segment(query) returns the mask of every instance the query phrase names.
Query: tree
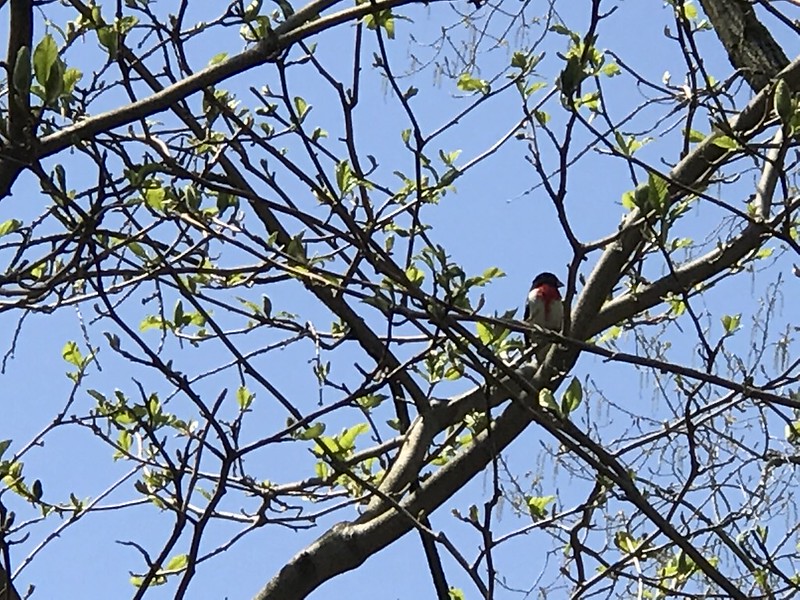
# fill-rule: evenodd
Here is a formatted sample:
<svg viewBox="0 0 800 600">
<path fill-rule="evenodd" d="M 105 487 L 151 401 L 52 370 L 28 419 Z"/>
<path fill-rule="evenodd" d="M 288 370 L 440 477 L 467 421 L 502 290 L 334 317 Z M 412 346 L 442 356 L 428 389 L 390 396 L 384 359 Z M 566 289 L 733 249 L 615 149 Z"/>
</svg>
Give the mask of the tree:
<svg viewBox="0 0 800 600">
<path fill-rule="evenodd" d="M 796 335 L 797 141 L 800 64 L 783 53 L 799 32 L 790 3 L 727 1 L 491 3 L 374 0 L 349 5 L 317 0 L 306 5 L 132 1 L 103 4 L 3 1 L 10 29 L 2 110 L 0 253 L 3 261 L 0 310 L 7 333 L 3 368 L 7 387 L 0 420 L 0 598 L 74 593 L 65 579 L 56 584 L 47 573 L 68 572 L 108 596 L 217 597 L 302 598 L 380 552 L 399 578 L 382 586 L 363 577 L 349 596 L 369 598 L 412 582 L 431 597 L 795 597 L 799 588 L 794 477 L 800 429 Z M 522 342 L 524 281 L 543 269 L 564 271 L 566 317 L 561 333 L 537 332 L 551 343 L 540 365 Z M 416 537 L 415 551 L 397 549 L 406 533 Z"/>
</svg>

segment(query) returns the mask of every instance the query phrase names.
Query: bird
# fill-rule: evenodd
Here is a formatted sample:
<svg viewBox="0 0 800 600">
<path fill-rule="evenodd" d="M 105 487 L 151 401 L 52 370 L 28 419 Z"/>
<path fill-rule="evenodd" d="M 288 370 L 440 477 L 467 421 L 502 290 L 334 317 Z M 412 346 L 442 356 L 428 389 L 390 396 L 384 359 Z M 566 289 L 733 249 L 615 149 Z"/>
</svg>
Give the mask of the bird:
<svg viewBox="0 0 800 600">
<path fill-rule="evenodd" d="M 557 331 L 561 330 L 564 312 L 561 296 L 558 288 L 563 287 L 563 283 L 551 272 L 542 272 L 534 278 L 526 300 L 524 319 L 528 325 L 535 325 L 548 330 Z M 530 331 L 525 331 L 526 346 L 530 348 L 535 345 L 541 346 L 536 352 L 537 361 L 540 365 L 545 356 L 548 346 L 541 337 Z"/>
</svg>

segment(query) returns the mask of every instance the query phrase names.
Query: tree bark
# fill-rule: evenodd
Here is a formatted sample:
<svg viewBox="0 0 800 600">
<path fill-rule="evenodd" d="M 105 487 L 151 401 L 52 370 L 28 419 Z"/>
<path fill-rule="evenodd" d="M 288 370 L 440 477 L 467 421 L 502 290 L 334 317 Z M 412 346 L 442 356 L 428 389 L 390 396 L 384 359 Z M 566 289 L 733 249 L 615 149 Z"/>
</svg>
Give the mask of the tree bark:
<svg viewBox="0 0 800 600">
<path fill-rule="evenodd" d="M 734 68 L 741 71 L 745 80 L 752 89 L 756 93 L 769 84 L 776 75 L 789 64 L 789 60 L 768 30 L 758 19 L 751 3 L 745 0 L 700 0 L 700 4 L 711 22 Z"/>
</svg>

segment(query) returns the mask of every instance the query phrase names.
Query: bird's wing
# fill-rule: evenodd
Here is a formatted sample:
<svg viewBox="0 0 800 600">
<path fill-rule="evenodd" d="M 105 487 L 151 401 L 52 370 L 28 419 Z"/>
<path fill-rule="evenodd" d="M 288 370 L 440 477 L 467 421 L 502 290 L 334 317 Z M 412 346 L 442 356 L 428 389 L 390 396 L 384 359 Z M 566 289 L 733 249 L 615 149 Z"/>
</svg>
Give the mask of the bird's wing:
<svg viewBox="0 0 800 600">
<path fill-rule="evenodd" d="M 545 315 L 545 309 L 543 300 L 537 294 L 535 290 L 531 290 L 527 298 L 525 306 L 525 312 L 524 319 L 527 324 L 531 324 L 542 325 Z M 529 346 L 535 342 L 535 335 L 527 331 L 524 336 L 527 345 Z"/>
<path fill-rule="evenodd" d="M 534 289 L 528 295 L 525 308 L 525 322 L 541 325 L 543 324 L 545 307 L 542 299 L 538 295 Z"/>
</svg>

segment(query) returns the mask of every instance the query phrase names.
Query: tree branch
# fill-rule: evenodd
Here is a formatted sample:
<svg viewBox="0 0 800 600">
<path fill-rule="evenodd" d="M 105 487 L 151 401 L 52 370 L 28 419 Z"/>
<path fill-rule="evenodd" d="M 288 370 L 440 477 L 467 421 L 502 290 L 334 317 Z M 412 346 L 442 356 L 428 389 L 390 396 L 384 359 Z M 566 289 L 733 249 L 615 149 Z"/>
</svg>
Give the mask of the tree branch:
<svg viewBox="0 0 800 600">
<path fill-rule="evenodd" d="M 487 441 L 487 431 L 481 432 L 473 445 L 435 473 L 401 503 L 410 514 L 433 511 L 489 463 L 494 455 L 505 448 L 534 420 L 555 435 L 558 431 L 551 417 L 530 409 L 528 392 L 539 388 L 554 371 L 550 363 L 556 363 L 560 373 L 569 373 L 581 350 L 554 346 L 534 380 L 524 368 L 515 372 L 515 377 L 504 379 L 490 404 L 509 398 L 515 399 L 492 426 L 491 439 Z M 260 600 L 276 600 L 302 598 L 330 578 L 359 566 L 369 557 L 409 531 L 414 525 L 399 512 L 386 509 L 385 503 L 376 503 L 356 521 L 340 523 L 290 560 L 256 597 Z M 607 295 L 619 279 L 623 267 L 642 239 L 643 215 L 636 209 L 624 220 L 620 237 L 600 258 L 577 302 L 573 313 L 573 338 L 586 339 L 598 331 L 641 310 L 641 298 L 623 298 L 603 308 Z M 484 395 L 479 387 L 418 418 L 412 426 L 389 475 L 393 481 L 389 488 L 397 489 L 397 484 L 416 472 L 430 441 L 441 425 L 444 410 L 454 411 L 446 417 L 455 417 L 466 405 L 479 404 Z M 714 133 L 702 142 L 669 173 L 670 194 L 673 201 L 703 184 L 733 153 L 713 143 L 722 133 Z M 768 90 L 763 90 L 724 128 L 742 141 L 749 140 L 763 129 L 770 110 Z M 662 518 L 655 524 L 700 564 L 707 575 L 734 597 L 743 597 L 735 588 Z M 720 258 L 706 257 L 711 266 L 697 265 L 706 277 L 737 262 L 736 251 L 723 249 Z M 753 250 L 763 232 L 763 225 L 750 225 L 733 246 L 737 252 Z M 800 59 L 796 59 L 781 75 L 792 90 L 800 88 Z M 659 514 L 629 485 L 624 491 L 629 498 L 652 519 Z M 555 389 L 563 379 L 561 375 L 550 380 L 546 386 Z M 658 302 L 663 295 L 655 288 L 650 292 Z M 529 381 L 532 385 L 516 384 L 516 377 Z"/>
<path fill-rule="evenodd" d="M 14 83 L 14 71 L 20 50 L 24 47 L 31 49 L 33 33 L 33 13 L 32 0 L 11 0 L 10 7 L 9 34 L 6 60 L 8 71 L 8 128 L 9 142 L 2 145 L 0 156 L 0 198 L 8 194 L 15 180 L 27 162 L 26 155 L 29 151 L 30 125 L 32 121 L 30 110 L 30 91 L 21 91 L 16 89 Z"/>
<path fill-rule="evenodd" d="M 700 0 L 700 4 L 711 22 L 718 37 L 725 48 L 731 63 L 735 68 L 741 71 L 744 78 L 753 91 L 758 92 L 770 84 L 771 79 L 789 64 L 789 60 L 768 30 L 757 18 L 752 3 L 744 0 Z"/>
<path fill-rule="evenodd" d="M 258 43 L 253 47 L 238 54 L 219 64 L 209 66 L 147 97 L 115 110 L 108 111 L 81 121 L 41 139 L 37 151 L 38 158 L 54 154 L 72 145 L 78 141 L 88 139 L 99 133 L 123 126 L 168 109 L 193 94 L 215 85 L 226 79 L 245 72 L 270 61 L 300 39 L 304 39 L 343 22 L 353 20 L 370 13 L 416 2 L 420 0 L 388 0 L 366 4 L 313 20 L 319 13 L 335 4 L 340 0 L 316 0 L 297 11 L 274 30 L 272 35 Z"/>
</svg>

